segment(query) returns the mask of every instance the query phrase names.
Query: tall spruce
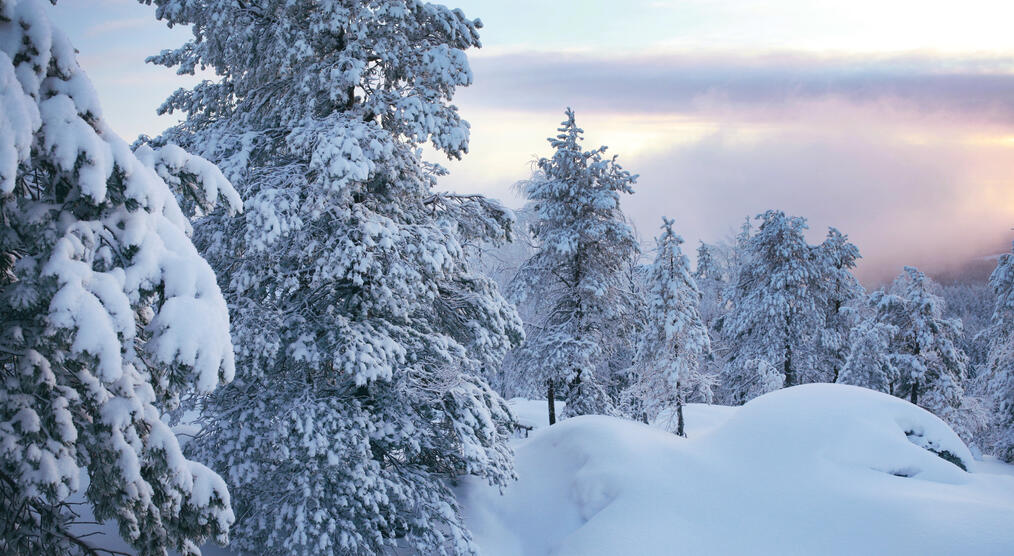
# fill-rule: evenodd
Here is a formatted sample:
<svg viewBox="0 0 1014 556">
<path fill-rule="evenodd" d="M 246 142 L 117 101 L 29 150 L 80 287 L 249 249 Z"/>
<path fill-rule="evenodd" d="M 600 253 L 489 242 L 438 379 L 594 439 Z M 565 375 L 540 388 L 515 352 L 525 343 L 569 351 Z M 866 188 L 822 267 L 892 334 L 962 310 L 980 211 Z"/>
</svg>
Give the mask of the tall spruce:
<svg viewBox="0 0 1014 556">
<path fill-rule="evenodd" d="M 714 254 L 715 248 L 701 241 L 697 251 L 697 261 L 693 277 L 701 293 L 701 304 L 700 311 L 706 326 L 710 329 L 724 312 L 726 304 L 725 295 L 725 290 L 727 286 L 726 275 Z"/>
<path fill-rule="evenodd" d="M 174 192 L 209 210 L 223 196 L 231 210 L 239 207 L 239 198 L 217 167 L 172 145 L 156 150 L 144 147 L 134 152 L 109 128 L 91 84 L 66 36 L 52 25 L 38 0 L 0 0 L 0 395 L 0 554 L 94 554 L 102 552 L 102 537 L 85 536 L 86 529 L 73 528 L 78 509 L 68 501 L 74 493 L 84 497 L 97 519 L 115 521 L 120 535 L 141 554 L 200 554 L 199 546 L 210 537 L 226 543 L 233 514 L 224 480 L 202 464 L 184 458 L 177 438 L 161 417 L 191 391 L 210 391 L 233 376 L 234 364 L 227 308 L 212 271 L 189 240 L 190 224 Z"/>
<path fill-rule="evenodd" d="M 958 346 L 961 330 L 961 321 L 945 318 L 943 299 L 931 292 L 931 281 L 915 267 L 906 267 L 887 292 L 883 290 L 873 293 L 870 301 L 876 312 L 876 321 L 896 328 L 889 349 L 893 356 L 897 379 L 889 388 L 890 392 L 928 409 L 954 426 L 961 423 L 960 411 L 963 400 L 962 382 L 966 373 L 967 357 Z"/>
<path fill-rule="evenodd" d="M 583 130 L 576 126 L 573 110 L 568 109 L 558 135 L 548 140 L 555 151 L 552 157 L 539 159 L 537 174 L 522 186 L 536 216 L 532 230 L 539 249 L 520 269 L 511 286 L 512 293 L 520 303 L 531 297 L 540 298 L 547 310 L 540 315 L 526 343 L 519 352 L 514 366 L 530 389 L 544 388 L 550 401 L 561 391 L 567 403 L 565 410 L 569 415 L 613 412 L 613 403 L 603 386 L 601 374 L 608 368 L 611 340 L 632 316 L 633 303 L 628 270 L 638 257 L 638 246 L 631 226 L 626 222 L 620 209 L 620 193 L 631 193 L 636 177 L 620 167 L 615 158 L 604 157 L 606 146 L 583 151 Z M 555 421 L 554 408 L 550 404 L 550 422 Z"/>
<path fill-rule="evenodd" d="M 756 233 L 740 240 L 743 260 L 732 288 L 731 311 L 723 320 L 722 333 L 729 341 L 729 352 L 721 386 L 725 402 L 738 404 L 771 390 L 801 383 L 816 360 L 819 336 L 824 324 L 824 312 L 818 294 L 820 271 L 812 247 L 806 242 L 803 232 L 807 228 L 805 218 L 788 216 L 782 211 L 770 210 L 757 217 L 761 223 Z"/>
<path fill-rule="evenodd" d="M 897 355 L 892 351 L 894 339 L 899 331 L 898 327 L 882 322 L 878 322 L 874 314 L 860 321 L 850 332 L 850 344 L 848 353 L 841 372 L 836 379 L 837 383 L 859 386 L 886 393 L 893 394 L 899 379 L 899 371 L 896 363 Z"/>
<path fill-rule="evenodd" d="M 865 299 L 866 293 L 853 272 L 860 255 L 857 247 L 849 241 L 847 235 L 832 227 L 823 242 L 817 246 L 815 251 L 818 277 L 814 292 L 824 312 L 824 321 L 820 331 L 818 354 L 812 369 L 802 377 L 802 382 L 836 382 L 847 360 L 851 344 L 850 335 L 856 320 L 855 304 Z"/>
<path fill-rule="evenodd" d="M 680 248 L 684 240 L 673 231 L 673 220 L 663 219 L 662 233 L 656 240 L 656 256 L 648 272 L 647 300 L 642 333 L 636 345 L 633 383 L 627 395 L 639 401 L 646 420 L 653 421 L 663 412 L 670 411 L 675 419 L 675 434 L 686 437 L 683 405 L 688 398 L 710 401 L 712 378 L 701 371 L 701 361 L 710 354 L 710 338 L 699 312 L 701 294 L 690 271 L 689 261 Z"/>
<path fill-rule="evenodd" d="M 989 331 L 989 347 L 986 367 L 983 378 L 987 391 L 991 397 L 994 418 L 992 419 L 990 437 L 995 455 L 1008 462 L 1014 462 L 1014 254 L 1009 253 L 1002 255 L 996 268 L 990 276 L 989 283 L 996 297 L 995 306 Z"/>
<path fill-rule="evenodd" d="M 470 128 L 450 102 L 456 87 L 470 84 L 472 77 L 464 50 L 479 46 L 479 22 L 443 6 L 411 0 L 262 0 L 257 2 L 145 0 L 158 6 L 157 16 L 170 25 L 191 25 L 195 37 L 183 46 L 154 57 L 152 61 L 191 74 L 199 67 L 213 67 L 220 78 L 172 94 L 161 110 L 187 112 L 187 120 L 163 136 L 200 148 L 225 169 L 247 201 L 243 220 L 212 214 L 196 226 L 199 245 L 217 270 L 233 315 L 239 374 L 231 386 L 200 402 L 205 427 L 192 445 L 228 477 L 237 513 L 233 544 L 238 550 L 259 554 L 369 554 L 406 549 L 421 553 L 468 553 L 475 550 L 447 480 L 468 474 L 502 486 L 513 477 L 506 404 L 482 379 L 522 337 L 520 318 L 492 281 L 470 270 L 462 244 L 507 237 L 511 220 L 508 212 L 482 197 L 432 193 L 441 168 L 423 162 L 420 146 L 426 143 L 456 159 L 466 152 Z"/>
</svg>

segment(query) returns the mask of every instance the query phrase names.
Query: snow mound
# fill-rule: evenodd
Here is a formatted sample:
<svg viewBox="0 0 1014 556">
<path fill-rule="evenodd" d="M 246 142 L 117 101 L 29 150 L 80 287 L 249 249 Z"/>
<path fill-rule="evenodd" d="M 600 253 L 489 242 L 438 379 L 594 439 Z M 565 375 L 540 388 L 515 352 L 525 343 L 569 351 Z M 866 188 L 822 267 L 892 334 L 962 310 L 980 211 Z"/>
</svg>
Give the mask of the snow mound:
<svg viewBox="0 0 1014 556">
<path fill-rule="evenodd" d="M 536 431 L 515 446 L 519 480 L 502 494 L 478 482 L 467 482 L 459 491 L 468 523 L 485 555 L 693 554 L 885 554 L 1014 554 L 1014 476 L 976 473 L 976 463 L 956 435 L 937 417 L 900 399 L 860 388 L 824 384 L 793 387 L 762 396 L 735 410 L 710 412 L 711 423 L 695 430 L 694 417 L 709 412 L 687 407 L 688 440 L 638 423 L 601 416 L 579 417 Z"/>
</svg>

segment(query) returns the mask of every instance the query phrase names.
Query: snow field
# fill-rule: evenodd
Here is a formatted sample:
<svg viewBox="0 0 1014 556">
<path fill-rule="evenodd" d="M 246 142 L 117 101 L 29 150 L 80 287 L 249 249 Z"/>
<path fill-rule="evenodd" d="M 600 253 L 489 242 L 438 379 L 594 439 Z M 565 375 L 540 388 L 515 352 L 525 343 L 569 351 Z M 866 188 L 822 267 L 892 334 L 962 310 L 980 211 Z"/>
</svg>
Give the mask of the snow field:
<svg viewBox="0 0 1014 556">
<path fill-rule="evenodd" d="M 639 423 L 602 416 L 577 417 L 535 432 L 515 445 L 519 481 L 500 493 L 474 480 L 458 490 L 468 523 L 485 555 L 720 554 L 1014 554 L 1014 479 L 1001 463 L 977 463 L 955 434 L 937 417 L 902 400 L 862 388 L 815 383 L 769 393 L 739 408 L 692 405 L 687 406 L 688 439 Z M 948 452 L 973 471 L 969 473 L 925 448 Z M 512 405 L 530 411 L 534 403 L 512 399 Z"/>
</svg>

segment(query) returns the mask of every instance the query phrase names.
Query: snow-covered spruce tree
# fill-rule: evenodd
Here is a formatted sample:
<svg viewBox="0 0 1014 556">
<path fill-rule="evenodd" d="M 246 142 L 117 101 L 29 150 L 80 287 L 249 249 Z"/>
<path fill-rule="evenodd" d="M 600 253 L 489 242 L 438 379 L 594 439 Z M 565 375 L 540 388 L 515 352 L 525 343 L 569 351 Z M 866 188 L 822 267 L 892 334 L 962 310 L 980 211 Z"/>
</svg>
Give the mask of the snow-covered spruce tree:
<svg viewBox="0 0 1014 556">
<path fill-rule="evenodd" d="M 975 388 L 982 385 L 980 380 L 988 367 L 987 362 L 991 339 L 991 328 L 996 298 L 988 281 L 981 282 L 969 280 L 942 285 L 940 294 L 945 301 L 946 308 L 945 317 L 961 319 L 962 325 L 962 336 L 959 347 L 969 356 L 969 379 L 976 383 Z"/>
<path fill-rule="evenodd" d="M 835 382 L 859 386 L 891 394 L 900 377 L 895 362 L 896 355 L 892 352 L 892 343 L 899 329 L 892 325 L 878 321 L 872 316 L 859 322 L 850 332 L 850 347 L 842 370 Z"/>
<path fill-rule="evenodd" d="M 815 250 L 817 269 L 819 275 L 814 292 L 824 312 L 824 323 L 820 330 L 819 349 L 813 368 L 804 372 L 800 382 L 836 382 L 850 351 L 850 335 L 856 316 L 853 305 L 866 297 L 865 290 L 852 272 L 860 255 L 857 247 L 848 241 L 848 237 L 833 227 L 828 230 L 827 238 Z"/>
<path fill-rule="evenodd" d="M 740 404 L 777 387 L 798 385 L 804 377 L 803 372 L 812 367 L 817 354 L 819 334 L 824 324 L 824 312 L 818 298 L 817 283 L 821 275 L 812 250 L 802 235 L 807 223 L 803 218 L 786 216 L 784 212 L 771 210 L 758 216 L 761 222 L 758 231 L 746 241 L 745 264 L 738 270 L 736 283 L 732 289 L 732 310 L 723 320 L 722 332 L 730 344 L 721 386 L 722 398 L 727 403 Z"/>
<path fill-rule="evenodd" d="M 985 386 L 984 390 L 990 395 L 993 407 L 993 416 L 989 437 L 995 455 L 1007 462 L 1014 462 L 1014 254 L 1008 253 L 1001 257 L 996 268 L 988 280 L 996 297 L 996 301 L 989 333 L 990 342 L 986 368 L 982 378 Z"/>
<path fill-rule="evenodd" d="M 114 520 L 122 537 L 141 554 L 164 554 L 170 549 L 193 555 L 208 537 L 226 543 L 233 514 L 224 481 L 204 465 L 185 458 L 175 436 L 160 416 L 190 390 L 209 391 L 233 376 L 234 366 L 227 308 L 212 271 L 188 238 L 190 225 L 171 188 L 209 209 L 223 193 L 231 209 L 240 206 L 235 192 L 214 165 L 172 146 L 156 151 L 144 147 L 136 154 L 107 127 L 94 91 L 65 34 L 52 27 L 39 0 L 0 0 L 0 393 L 0 554 L 94 554 L 93 539 L 78 536 L 70 529 L 76 514 L 67 499 L 79 489 L 99 520 Z"/>
<path fill-rule="evenodd" d="M 751 257 L 753 256 L 750 239 L 756 232 L 749 216 L 746 216 L 732 244 L 725 246 L 728 251 L 726 269 L 726 290 L 723 295 L 729 304 L 734 303 L 736 298 L 735 289 L 738 283 L 741 270 L 748 268 L 752 263 Z"/>
<path fill-rule="evenodd" d="M 944 307 L 942 298 L 930 292 L 931 281 L 914 267 L 905 267 L 902 274 L 896 279 L 889 290 L 874 292 L 870 301 L 877 314 L 876 321 L 896 328 L 890 347 L 897 372 L 897 379 L 889 388 L 889 392 L 924 407 L 950 423 L 960 433 L 960 410 L 963 399 L 962 380 L 966 373 L 967 357 L 956 344 L 961 334 L 961 321 L 943 318 Z"/>
<path fill-rule="evenodd" d="M 256 2 L 156 0 L 157 16 L 171 25 L 191 25 L 195 38 L 177 50 L 163 52 L 152 61 L 189 73 L 202 66 L 214 68 L 220 79 L 172 94 L 161 110 L 187 112 L 187 120 L 163 136 L 198 148 L 220 164 L 246 199 L 244 219 L 228 219 L 213 213 L 196 225 L 195 239 L 217 271 L 233 315 L 239 375 L 233 384 L 201 402 L 205 428 L 191 445 L 227 476 L 237 514 L 232 546 L 254 554 L 374 554 L 402 548 L 422 553 L 468 553 L 474 549 L 448 482 L 468 473 L 502 486 L 513 477 L 506 405 L 481 377 L 522 339 L 521 319 L 490 280 L 470 271 L 462 244 L 507 234 L 510 214 L 482 197 L 432 193 L 439 168 L 422 162 L 420 145 L 427 142 L 453 158 L 466 152 L 469 128 L 450 101 L 456 87 L 469 84 L 472 76 L 463 50 L 478 45 L 479 22 L 447 7 L 410 0 L 261 0 Z"/>
<path fill-rule="evenodd" d="M 714 255 L 714 247 L 701 242 L 697 250 L 697 262 L 693 277 L 701 293 L 700 312 L 705 325 L 710 328 L 724 312 L 725 300 L 724 294 L 727 286 L 725 273 Z"/>
<path fill-rule="evenodd" d="M 539 159 L 537 174 L 522 187 L 537 216 L 532 230 L 539 249 L 521 268 L 511 285 L 512 294 L 519 303 L 531 297 L 540 298 L 546 308 L 532 328 L 527 341 L 516 355 L 515 368 L 532 391 L 545 388 L 550 401 L 562 387 L 567 404 L 565 414 L 574 415 L 611 412 L 613 405 L 598 375 L 607 365 L 611 337 L 624 328 L 624 323 L 633 316 L 628 270 L 638 256 L 638 247 L 632 228 L 625 220 L 619 206 L 621 193 L 631 193 L 636 177 L 618 166 L 615 158 L 605 158 L 605 146 L 588 151 L 582 149 L 583 130 L 576 126 L 573 110 L 568 109 L 558 135 L 548 140 L 555 151 L 552 157 Z M 550 403 L 550 422 L 555 421 L 554 406 Z"/>
<path fill-rule="evenodd" d="M 650 421 L 654 421 L 663 410 L 674 411 L 677 435 L 686 436 L 684 429 L 683 402 L 691 397 L 710 402 L 712 377 L 701 372 L 701 360 L 710 354 L 710 339 L 698 309 L 702 297 L 690 272 L 689 261 L 680 248 L 683 241 L 672 229 L 673 220 L 663 219 L 662 233 L 656 240 L 656 256 L 649 270 L 644 328 L 636 345 L 633 375 L 634 381 L 627 394 L 639 400 L 642 410 Z"/>
</svg>

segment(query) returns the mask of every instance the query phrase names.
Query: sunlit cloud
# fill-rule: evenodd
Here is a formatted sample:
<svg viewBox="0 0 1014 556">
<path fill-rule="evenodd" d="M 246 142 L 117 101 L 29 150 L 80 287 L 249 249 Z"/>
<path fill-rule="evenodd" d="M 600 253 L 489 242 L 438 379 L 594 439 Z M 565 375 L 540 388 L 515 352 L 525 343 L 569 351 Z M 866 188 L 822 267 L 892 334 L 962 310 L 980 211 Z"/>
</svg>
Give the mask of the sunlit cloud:
<svg viewBox="0 0 1014 556">
<path fill-rule="evenodd" d="M 658 52 L 636 55 L 612 55 L 552 52 L 522 52 L 474 59 L 473 64 L 477 84 L 459 94 L 462 103 L 497 108 L 551 109 L 563 103 L 584 104 L 586 109 L 646 113 L 700 112 L 731 105 L 761 106 L 768 111 L 781 107 L 791 112 L 799 101 L 836 97 L 859 103 L 899 100 L 912 109 L 976 115 L 985 119 L 1004 118 L 1014 122 L 1014 56 L 947 57 L 922 53 L 879 57 L 818 55 L 796 52 L 774 52 L 765 54 Z"/>
<path fill-rule="evenodd" d="M 442 182 L 446 188 L 480 190 L 517 206 L 522 202 L 510 184 L 528 176 L 535 158 L 550 154 L 545 138 L 554 134 L 565 106 L 574 106 L 590 147 L 605 143 L 625 167 L 640 175 L 636 194 L 624 201 L 624 208 L 644 234 L 653 234 L 661 215 L 674 216 L 688 241 L 715 241 L 729 235 L 744 217 L 775 207 L 811 219 L 811 239 L 817 242 L 831 225 L 849 234 L 865 254 L 860 273 L 869 284 L 885 280 L 909 263 L 935 273 L 962 266 L 971 259 L 1007 249 L 1014 219 L 1014 79 L 1011 58 L 999 56 L 945 57 L 916 54 L 875 58 L 778 53 L 758 55 L 649 54 L 641 56 L 570 54 L 554 56 L 518 53 L 475 61 L 476 86 L 459 94 L 461 110 L 473 125 L 472 155 L 450 165 L 453 174 Z"/>
</svg>

